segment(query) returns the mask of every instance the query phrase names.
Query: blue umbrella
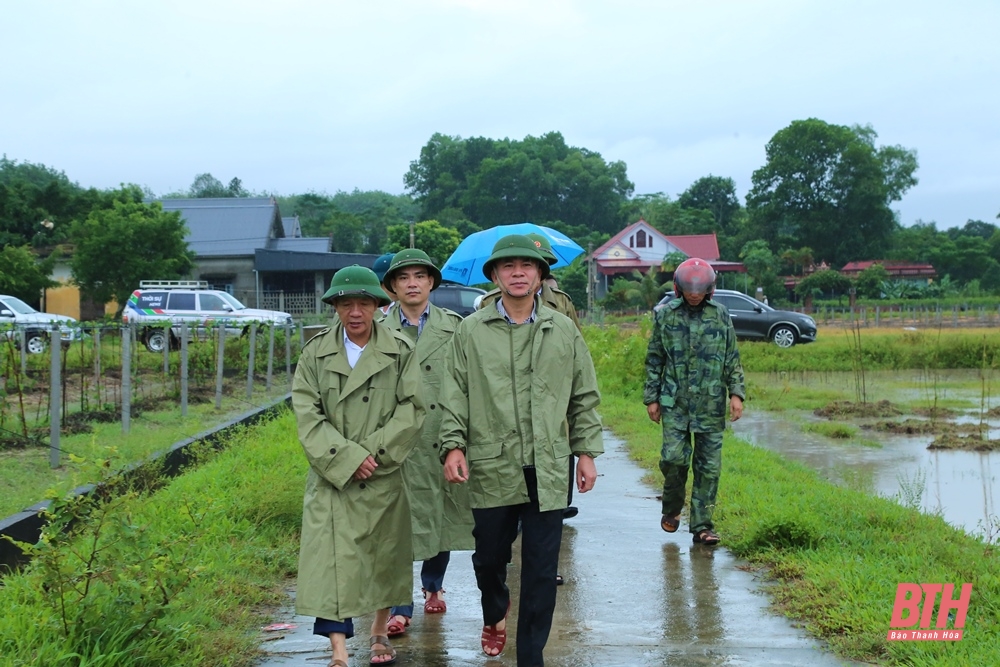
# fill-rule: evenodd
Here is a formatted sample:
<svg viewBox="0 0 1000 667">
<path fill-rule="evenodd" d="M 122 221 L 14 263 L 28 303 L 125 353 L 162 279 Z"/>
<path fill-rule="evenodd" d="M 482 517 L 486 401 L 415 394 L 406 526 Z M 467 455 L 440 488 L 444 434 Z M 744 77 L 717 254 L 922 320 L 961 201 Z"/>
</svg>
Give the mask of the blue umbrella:
<svg viewBox="0 0 1000 667">
<path fill-rule="evenodd" d="M 537 233 L 548 238 L 558 262 L 551 267 L 556 268 L 568 265 L 578 256 L 584 252 L 583 248 L 563 234 L 550 228 L 532 223 L 521 223 L 517 224 L 497 226 L 470 235 L 463 240 L 441 269 L 443 281 L 469 285 L 489 282 L 483 275 L 483 266 L 491 254 L 494 245 L 500 238 L 512 234 L 520 234 Z"/>
</svg>

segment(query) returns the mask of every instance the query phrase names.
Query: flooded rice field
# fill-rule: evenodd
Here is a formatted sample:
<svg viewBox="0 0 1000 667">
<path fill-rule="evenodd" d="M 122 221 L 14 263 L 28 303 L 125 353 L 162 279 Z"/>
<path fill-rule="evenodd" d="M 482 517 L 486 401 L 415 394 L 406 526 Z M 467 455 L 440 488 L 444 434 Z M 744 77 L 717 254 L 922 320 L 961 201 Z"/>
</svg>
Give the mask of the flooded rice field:
<svg viewBox="0 0 1000 667">
<path fill-rule="evenodd" d="M 877 420 L 840 417 L 835 421 L 860 426 L 857 438 L 833 438 L 806 429 L 809 423 L 830 421 L 815 415 L 812 410 L 792 409 L 776 412 L 752 408 L 752 400 L 742 419 L 734 424 L 734 433 L 756 445 L 779 453 L 813 468 L 832 481 L 898 500 L 902 504 L 941 514 L 946 521 L 967 531 L 996 539 L 1000 524 L 996 502 L 1000 497 L 1000 451 L 928 450 L 934 434 L 896 434 L 862 428 Z M 932 406 L 948 406 L 954 414 L 946 420 L 953 424 L 982 426 L 983 435 L 990 440 L 1000 439 L 1000 418 L 986 413 L 1000 404 L 1000 374 L 992 371 L 940 371 L 932 373 L 907 371 L 865 374 L 866 401 L 889 400 L 904 412 L 896 420 L 928 420 L 918 413 Z M 844 399 L 855 400 L 859 379 L 852 373 L 797 374 L 793 376 L 754 374 L 751 381 L 783 383 L 790 387 L 845 391 Z"/>
</svg>

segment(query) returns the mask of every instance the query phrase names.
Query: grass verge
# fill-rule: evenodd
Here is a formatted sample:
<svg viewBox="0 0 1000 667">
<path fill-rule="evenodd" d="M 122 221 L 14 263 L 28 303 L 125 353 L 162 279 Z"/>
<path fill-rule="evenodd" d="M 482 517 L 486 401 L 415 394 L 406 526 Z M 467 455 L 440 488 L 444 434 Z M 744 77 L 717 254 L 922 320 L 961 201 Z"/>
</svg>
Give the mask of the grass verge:
<svg viewBox="0 0 1000 667">
<path fill-rule="evenodd" d="M 777 610 L 795 620 L 845 658 L 897 665 L 994 665 L 1000 633 L 1000 562 L 996 545 L 970 536 L 936 516 L 926 515 L 887 499 L 829 483 L 808 468 L 726 434 L 723 475 L 715 518 L 726 547 L 755 566 L 775 584 L 767 588 Z M 661 442 L 660 429 L 648 421 L 642 401 L 641 388 L 645 338 L 640 331 L 629 334 L 588 329 L 588 341 L 594 353 L 603 399 L 601 412 L 606 425 L 626 441 L 632 457 L 648 471 L 647 481 L 659 485 L 657 467 Z M 962 642 L 892 642 L 886 641 L 897 585 L 904 582 L 973 583 L 973 592 Z"/>
<path fill-rule="evenodd" d="M 49 461 L 49 447 L 45 442 L 19 449 L 0 449 L 0 517 L 6 517 L 44 499 L 49 489 L 68 489 L 76 485 L 94 481 L 82 476 L 83 468 L 73 459 L 87 461 L 108 456 L 109 444 L 113 443 L 115 457 L 124 465 L 140 461 L 156 452 L 166 450 L 170 445 L 209 429 L 271 400 L 279 394 L 275 390 L 270 398 L 261 391 L 256 392 L 252 401 L 225 395 L 219 411 L 212 402 L 189 405 L 187 417 L 182 417 L 176 404 L 164 410 L 144 412 L 132 419 L 130 433 L 125 436 L 120 422 L 92 423 L 92 432 L 60 436 L 61 466 L 52 470 Z"/>
<path fill-rule="evenodd" d="M 40 544 L 41 551 L 26 571 L 6 577 L 0 590 L 0 654 L 3 664 L 18 667 L 31 665 L 104 667 L 198 665 L 242 667 L 254 664 L 259 656 L 260 609 L 286 601 L 279 582 L 296 571 L 303 482 L 307 465 L 300 452 L 291 413 L 233 436 L 230 448 L 218 454 L 206 453 L 206 461 L 152 495 L 130 492 L 100 507 L 62 544 L 57 536 Z"/>
</svg>

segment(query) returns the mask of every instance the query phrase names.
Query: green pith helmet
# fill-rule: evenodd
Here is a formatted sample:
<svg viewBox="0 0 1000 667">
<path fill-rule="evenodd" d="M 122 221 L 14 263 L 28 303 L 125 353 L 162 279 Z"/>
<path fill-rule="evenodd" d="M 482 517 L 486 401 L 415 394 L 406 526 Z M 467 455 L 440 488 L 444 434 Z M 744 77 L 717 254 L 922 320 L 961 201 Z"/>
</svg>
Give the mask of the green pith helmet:
<svg viewBox="0 0 1000 667">
<path fill-rule="evenodd" d="M 404 267 L 417 265 L 426 267 L 433 280 L 432 291 L 438 288 L 442 281 L 442 276 L 440 271 L 433 263 L 424 251 L 417 249 L 404 249 L 394 255 L 390 265 L 382 278 L 382 285 L 387 291 L 395 293 L 392 286 L 393 279 L 397 272 Z"/>
<path fill-rule="evenodd" d="M 386 271 L 389 267 L 394 256 L 394 253 L 386 253 L 379 256 L 375 261 L 372 268 L 380 282 L 381 281 Z"/>
<path fill-rule="evenodd" d="M 528 233 L 525 236 L 533 241 L 542 256 L 548 263 L 551 266 L 557 263 L 558 259 L 553 252 L 551 244 L 548 238 L 541 234 L 535 233 Z"/>
<path fill-rule="evenodd" d="M 506 258 L 522 258 L 536 260 L 539 264 L 541 280 L 549 275 L 549 266 L 547 260 L 540 252 L 534 241 L 523 235 L 513 234 L 500 238 L 494 246 L 490 256 L 483 266 L 483 272 L 488 280 L 492 281 L 493 266 L 496 261 Z"/>
<path fill-rule="evenodd" d="M 391 301 L 382 288 L 374 271 L 356 264 L 341 269 L 334 275 L 329 288 L 322 298 L 323 302 L 333 305 L 336 299 L 341 297 L 366 296 L 373 298 L 377 301 L 379 307 L 389 305 Z"/>
</svg>

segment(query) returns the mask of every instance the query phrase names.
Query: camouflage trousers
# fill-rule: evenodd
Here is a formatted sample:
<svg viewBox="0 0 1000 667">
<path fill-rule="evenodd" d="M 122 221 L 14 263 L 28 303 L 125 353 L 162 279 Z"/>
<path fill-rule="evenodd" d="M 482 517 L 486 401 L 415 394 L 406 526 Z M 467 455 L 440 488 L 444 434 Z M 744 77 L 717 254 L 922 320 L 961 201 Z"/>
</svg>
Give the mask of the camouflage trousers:
<svg viewBox="0 0 1000 667">
<path fill-rule="evenodd" d="M 662 497 L 662 515 L 679 516 L 684 504 L 689 467 L 693 464 L 694 471 L 689 522 L 689 529 L 693 533 L 715 528 L 712 520 L 721 472 L 723 432 L 695 433 L 677 430 L 664 423 L 660 467 L 664 479 Z"/>
</svg>

